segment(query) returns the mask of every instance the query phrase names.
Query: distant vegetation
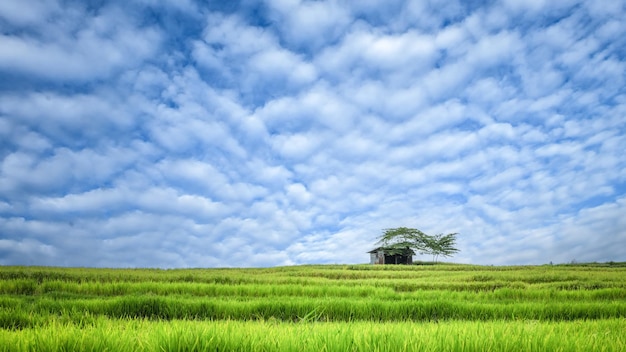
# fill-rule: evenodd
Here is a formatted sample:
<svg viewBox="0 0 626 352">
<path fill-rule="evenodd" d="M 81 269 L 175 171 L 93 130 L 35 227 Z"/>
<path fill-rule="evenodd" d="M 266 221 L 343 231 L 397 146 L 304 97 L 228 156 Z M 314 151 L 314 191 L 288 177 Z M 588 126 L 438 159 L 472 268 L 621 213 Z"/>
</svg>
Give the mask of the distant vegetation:
<svg viewBox="0 0 626 352">
<path fill-rule="evenodd" d="M 373 265 L 320 265 L 251 269 L 97 269 L 22 267 L 0 267 L 0 351 L 88 351 L 218 351 L 396 351 L 435 350 L 464 351 L 593 350 L 626 351 L 626 263 L 591 263 L 574 265 L 515 266 L 493 267 L 454 264 L 395 266 Z"/>
</svg>

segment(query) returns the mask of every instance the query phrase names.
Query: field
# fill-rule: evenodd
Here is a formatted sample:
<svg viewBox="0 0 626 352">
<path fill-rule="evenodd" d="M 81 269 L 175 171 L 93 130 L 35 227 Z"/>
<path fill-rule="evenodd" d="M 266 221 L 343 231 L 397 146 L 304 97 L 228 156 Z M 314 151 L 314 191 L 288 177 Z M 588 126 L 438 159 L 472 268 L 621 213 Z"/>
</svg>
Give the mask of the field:
<svg viewBox="0 0 626 352">
<path fill-rule="evenodd" d="M 448 264 L 400 266 L 344 265 L 303 266 L 251 269 L 102 269 L 23 267 L 0 267 L 0 351 L 369 351 L 626 351 L 626 266 L 617 264 L 494 267 Z"/>
</svg>

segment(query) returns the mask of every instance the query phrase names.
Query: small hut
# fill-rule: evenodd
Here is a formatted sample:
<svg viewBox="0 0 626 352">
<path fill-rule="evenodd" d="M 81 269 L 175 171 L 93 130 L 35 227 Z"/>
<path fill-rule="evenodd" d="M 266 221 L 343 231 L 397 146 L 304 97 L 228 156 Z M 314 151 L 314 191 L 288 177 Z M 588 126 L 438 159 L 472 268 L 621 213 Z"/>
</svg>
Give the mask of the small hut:
<svg viewBox="0 0 626 352">
<path fill-rule="evenodd" d="M 412 257 L 416 253 L 409 247 L 387 246 L 389 247 L 379 247 L 369 251 L 370 255 L 370 264 L 412 264 Z"/>
</svg>

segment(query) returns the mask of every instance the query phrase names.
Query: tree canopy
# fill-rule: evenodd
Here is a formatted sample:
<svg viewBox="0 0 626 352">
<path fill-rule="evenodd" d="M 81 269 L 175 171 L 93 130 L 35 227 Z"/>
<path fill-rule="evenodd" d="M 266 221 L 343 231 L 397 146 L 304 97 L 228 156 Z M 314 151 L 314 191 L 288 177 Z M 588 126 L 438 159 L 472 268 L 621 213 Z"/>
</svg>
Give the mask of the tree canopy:
<svg viewBox="0 0 626 352">
<path fill-rule="evenodd" d="M 436 263 L 438 256 L 449 257 L 460 251 L 455 246 L 457 233 L 441 234 L 430 236 L 417 229 L 404 227 L 395 228 L 385 229 L 383 234 L 379 238 L 378 242 L 390 255 L 401 254 L 407 247 L 421 254 L 426 254 L 433 255 L 433 261 Z"/>
<path fill-rule="evenodd" d="M 437 258 L 440 256 L 445 257 L 449 257 L 460 251 L 455 247 L 456 243 L 456 239 L 457 233 L 451 233 L 446 235 L 440 234 L 432 236 L 427 236 L 427 241 L 426 250 L 421 253 L 424 254 L 429 254 L 433 255 L 433 261 L 437 263 Z"/>
</svg>

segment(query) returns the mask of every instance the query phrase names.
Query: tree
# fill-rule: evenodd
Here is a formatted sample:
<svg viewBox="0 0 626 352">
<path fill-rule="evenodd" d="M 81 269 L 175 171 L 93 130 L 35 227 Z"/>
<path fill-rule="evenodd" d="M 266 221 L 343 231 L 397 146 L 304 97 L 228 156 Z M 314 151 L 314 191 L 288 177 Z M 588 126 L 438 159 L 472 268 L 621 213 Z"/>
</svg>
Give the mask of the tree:
<svg viewBox="0 0 626 352">
<path fill-rule="evenodd" d="M 417 229 L 402 227 L 397 228 L 385 229 L 378 242 L 383 247 L 392 255 L 401 253 L 403 249 L 408 248 L 415 250 L 413 251 L 421 252 L 425 250 L 426 240 L 427 235 Z"/>
<path fill-rule="evenodd" d="M 452 233 L 444 235 L 440 234 L 433 236 L 428 235 L 417 229 L 404 227 L 385 229 L 383 235 L 380 236 L 378 242 L 390 255 L 401 254 L 407 247 L 421 254 L 428 254 L 433 255 L 433 261 L 436 262 L 439 256 L 448 257 L 459 251 L 455 246 L 457 233 Z"/>
<path fill-rule="evenodd" d="M 433 255 L 433 260 L 436 264 L 438 256 L 449 257 L 456 253 L 460 251 L 455 247 L 456 243 L 456 239 L 457 233 L 451 233 L 446 235 L 440 234 L 433 236 L 427 236 L 426 250 L 422 251 L 423 254 L 429 254 Z"/>
</svg>

